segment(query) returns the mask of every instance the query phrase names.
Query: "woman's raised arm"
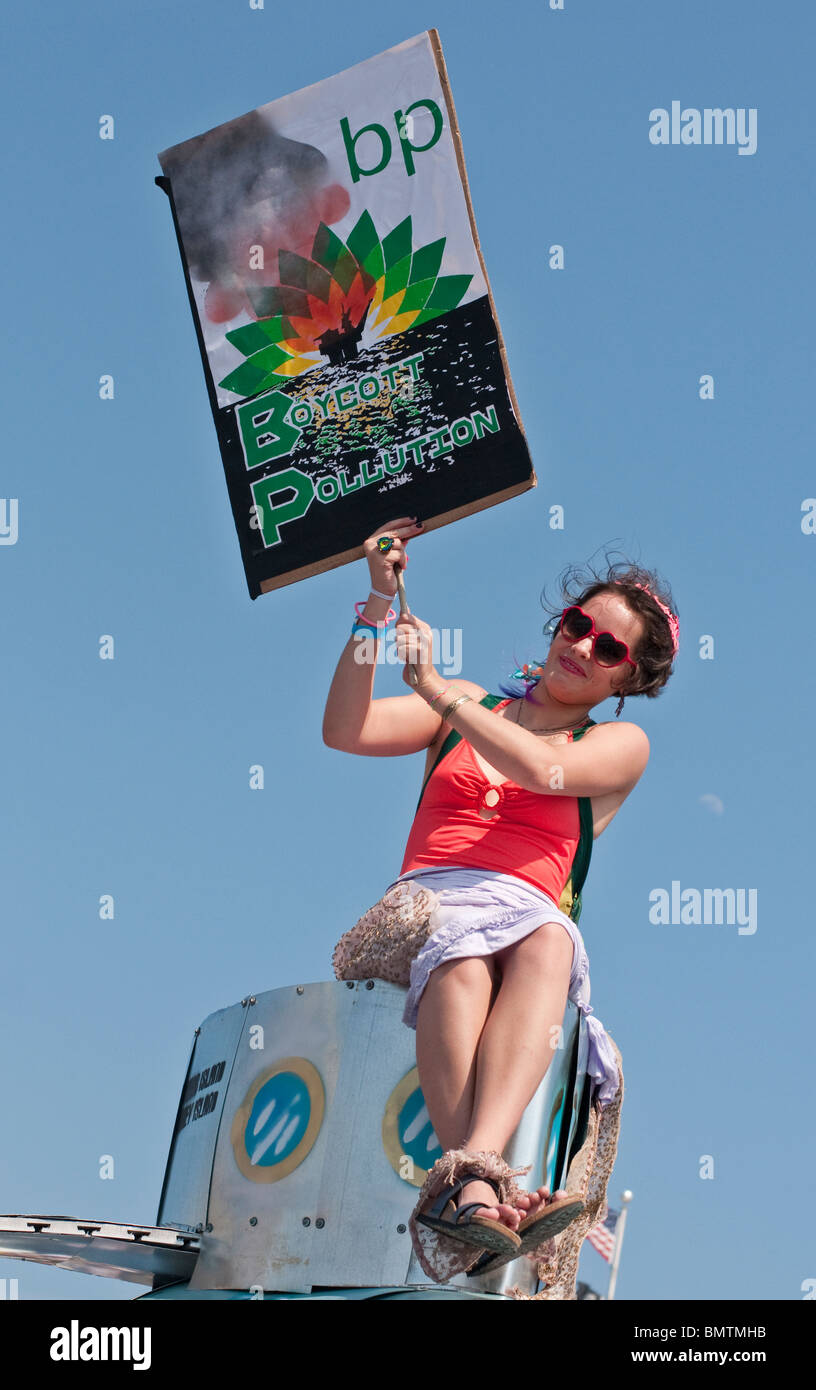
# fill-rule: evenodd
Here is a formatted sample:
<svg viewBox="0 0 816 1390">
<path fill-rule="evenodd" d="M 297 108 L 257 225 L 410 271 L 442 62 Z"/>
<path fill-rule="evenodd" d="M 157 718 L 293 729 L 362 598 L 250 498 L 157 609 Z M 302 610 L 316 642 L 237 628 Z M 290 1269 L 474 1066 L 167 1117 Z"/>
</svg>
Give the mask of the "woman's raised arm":
<svg viewBox="0 0 816 1390">
<path fill-rule="evenodd" d="M 341 655 L 328 694 L 323 720 L 322 737 L 328 746 L 341 751 L 372 756 L 397 756 L 411 754 L 429 746 L 441 727 L 441 720 L 420 695 L 414 693 L 377 700 L 372 699 L 376 667 L 376 650 L 381 639 L 367 633 L 363 641 L 352 633 Z M 363 544 L 373 588 L 396 597 L 395 565 L 404 570 L 407 563 L 406 543 L 423 530 L 413 518 L 404 517 L 384 526 Z M 382 622 L 389 610 L 389 600 L 370 594 L 363 609 L 363 617 L 374 623 Z M 379 535 L 393 536 L 393 546 L 385 555 L 376 547 Z"/>
</svg>

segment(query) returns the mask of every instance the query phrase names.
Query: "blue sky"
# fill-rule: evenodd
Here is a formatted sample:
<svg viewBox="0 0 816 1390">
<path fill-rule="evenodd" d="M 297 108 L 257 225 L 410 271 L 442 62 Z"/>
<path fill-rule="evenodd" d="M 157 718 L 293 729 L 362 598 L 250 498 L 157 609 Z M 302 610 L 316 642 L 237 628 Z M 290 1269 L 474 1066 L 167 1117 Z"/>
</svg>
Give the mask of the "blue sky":
<svg viewBox="0 0 816 1390">
<path fill-rule="evenodd" d="M 815 677 L 811 613 L 816 537 L 802 532 L 802 501 L 816 494 L 811 423 L 813 352 L 811 61 L 816 24 L 806 5 L 566 1 L 563 13 L 538 3 L 338 6 L 321 1 L 255 11 L 241 3 L 46 4 L 19 10 L 2 60 L 7 208 L 4 361 L 8 409 L 0 495 L 19 499 L 19 541 L 0 549 L 5 704 L 3 865 L 5 936 L 0 1013 L 6 1134 L 0 1155 L 0 1210 L 151 1222 L 194 1027 L 215 1009 L 294 981 L 330 979 L 332 945 L 397 875 L 422 773 L 420 756 L 387 763 L 389 815 L 382 816 L 383 765 L 326 749 L 319 734 L 326 691 L 368 576 L 362 561 L 249 601 L 166 198 L 154 185 L 158 151 L 436 26 L 440 31 L 459 119 L 479 233 L 539 484 L 526 495 L 412 542 L 408 598 L 423 620 L 463 630 L 463 676 L 495 690 L 517 659 L 542 652 L 540 592 L 564 567 L 611 543 L 669 579 L 681 617 L 681 657 L 659 700 L 627 701 L 625 715 L 647 730 L 653 751 L 645 776 L 594 850 L 581 925 L 592 965 L 593 1007 L 621 1048 L 626 1082 L 621 1141 L 608 1197 L 633 1190 L 617 1293 L 619 1299 L 797 1299 L 815 1271 L 812 1222 L 798 1180 L 813 1169 L 810 1038 L 812 762 L 806 752 Z M 649 112 L 677 100 L 685 106 L 757 108 L 757 150 L 649 144 Z M 649 892 L 672 884 L 757 890 L 757 929 L 651 924 Z M 1 1260 L 24 1298 L 131 1298 L 137 1287 Z M 608 1267 L 587 1249 L 580 1276 L 603 1290 Z M 397 668 L 379 670 L 376 694 L 403 693 Z M 780 1173 L 797 1175 L 783 1203 L 767 1198 Z M 115 921 L 98 920 L 99 894 L 115 894 Z M 546 268 L 550 244 L 565 246 L 565 271 Z M 116 139 L 97 139 L 100 114 L 115 115 Z M 99 636 L 115 635 L 115 661 L 98 660 Z M 115 1155 L 116 1180 L 99 1180 L 99 1155 Z M 248 768 L 265 765 L 265 791 L 249 791 Z M 113 373 L 115 401 L 98 400 L 98 378 Z M 714 375 L 715 399 L 698 399 L 701 374 Z M 548 528 L 551 505 L 564 506 L 564 530 Z M 697 655 L 704 634 L 714 637 L 714 660 Z M 702 1155 L 714 1156 L 714 1179 L 699 1177 Z"/>
</svg>

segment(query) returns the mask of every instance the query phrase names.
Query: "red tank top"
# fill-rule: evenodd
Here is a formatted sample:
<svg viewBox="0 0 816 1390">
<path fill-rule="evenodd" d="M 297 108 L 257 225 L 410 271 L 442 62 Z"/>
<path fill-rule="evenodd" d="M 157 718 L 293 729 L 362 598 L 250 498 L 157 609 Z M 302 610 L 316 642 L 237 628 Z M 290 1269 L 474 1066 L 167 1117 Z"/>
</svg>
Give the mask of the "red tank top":
<svg viewBox="0 0 816 1390">
<path fill-rule="evenodd" d="M 451 865 L 484 869 L 511 874 L 538 887 L 558 903 L 569 876 L 581 834 L 578 798 L 529 792 L 507 778 L 498 787 L 488 781 L 477 764 L 471 745 L 463 736 L 439 762 L 428 779 L 408 840 L 400 874 L 424 867 Z M 489 820 L 480 815 L 480 807 L 493 811 Z M 498 711 L 512 701 L 506 698 L 493 707 Z M 553 750 L 553 765 L 557 764 L 557 744 Z"/>
</svg>

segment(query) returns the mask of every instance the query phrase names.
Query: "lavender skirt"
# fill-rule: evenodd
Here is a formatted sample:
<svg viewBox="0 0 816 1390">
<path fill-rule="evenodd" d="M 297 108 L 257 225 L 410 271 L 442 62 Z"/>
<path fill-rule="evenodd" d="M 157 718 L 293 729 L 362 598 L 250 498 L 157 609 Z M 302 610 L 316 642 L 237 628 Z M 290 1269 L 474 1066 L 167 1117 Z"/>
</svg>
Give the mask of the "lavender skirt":
<svg viewBox="0 0 816 1390">
<path fill-rule="evenodd" d="M 445 866 L 440 868 L 414 870 L 400 876 L 396 882 L 409 880 L 437 894 L 439 901 L 429 921 L 434 931 L 411 964 L 410 982 L 402 1021 L 415 1031 L 419 1001 L 432 971 L 442 964 L 457 958 L 491 955 L 524 938 L 545 922 L 558 921 L 573 941 L 573 958 L 568 997 L 585 1016 L 590 1049 L 586 1069 L 593 1083 L 593 1100 L 604 1106 L 612 1100 L 619 1088 L 620 1080 L 613 1048 L 603 1027 L 590 1006 L 589 963 L 582 936 L 570 918 L 560 910 L 551 897 L 527 882 L 503 873 Z"/>
</svg>

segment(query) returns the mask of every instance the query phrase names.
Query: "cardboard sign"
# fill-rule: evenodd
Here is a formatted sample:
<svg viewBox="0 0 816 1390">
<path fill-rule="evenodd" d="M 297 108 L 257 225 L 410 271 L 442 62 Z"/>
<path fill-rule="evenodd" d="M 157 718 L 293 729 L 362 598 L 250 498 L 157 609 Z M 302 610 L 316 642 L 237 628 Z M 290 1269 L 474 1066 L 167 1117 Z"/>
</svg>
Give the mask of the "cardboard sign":
<svg viewBox="0 0 816 1390">
<path fill-rule="evenodd" d="M 269 104 L 161 153 L 159 183 L 170 199 L 250 596 L 361 557 L 363 540 L 394 515 L 418 515 L 426 531 L 534 487 L 535 477 L 520 422 L 470 206 L 458 131 L 438 35 L 431 30 L 325 81 Z"/>
</svg>

